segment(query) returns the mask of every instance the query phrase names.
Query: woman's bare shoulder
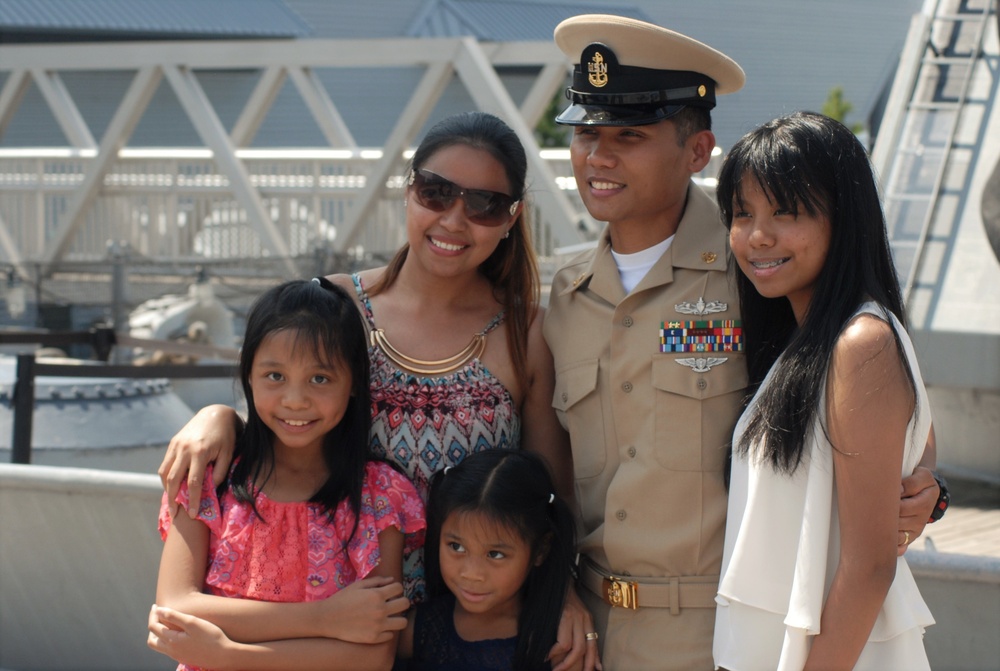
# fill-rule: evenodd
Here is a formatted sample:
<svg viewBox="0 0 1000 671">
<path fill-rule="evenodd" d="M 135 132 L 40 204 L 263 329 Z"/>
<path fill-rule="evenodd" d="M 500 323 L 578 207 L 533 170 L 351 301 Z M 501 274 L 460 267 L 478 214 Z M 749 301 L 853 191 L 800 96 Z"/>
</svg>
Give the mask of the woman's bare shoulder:
<svg viewBox="0 0 1000 671">
<path fill-rule="evenodd" d="M 850 321 L 837 340 L 834 350 L 834 355 L 850 367 L 862 367 L 867 363 L 884 356 L 897 356 L 897 348 L 892 325 L 881 317 L 866 313 L 857 316 Z"/>
<path fill-rule="evenodd" d="M 830 370 L 831 383 L 843 382 L 837 388 L 858 390 L 895 389 L 902 393 L 908 387 L 905 358 L 898 343 L 893 325 L 877 315 L 863 314 L 851 320 L 838 339 L 834 347 Z"/>
</svg>

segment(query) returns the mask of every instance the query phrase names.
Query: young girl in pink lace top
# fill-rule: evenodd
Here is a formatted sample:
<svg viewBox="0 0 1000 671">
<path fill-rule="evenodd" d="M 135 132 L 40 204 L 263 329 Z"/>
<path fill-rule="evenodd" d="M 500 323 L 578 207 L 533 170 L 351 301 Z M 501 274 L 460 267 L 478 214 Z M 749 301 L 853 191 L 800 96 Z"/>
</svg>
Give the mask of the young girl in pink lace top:
<svg viewBox="0 0 1000 671">
<path fill-rule="evenodd" d="M 165 540 L 158 581 L 156 613 L 150 619 L 149 646 L 182 662 L 180 668 L 388 669 L 392 665 L 398 631 L 404 627 L 407 602 L 401 587 L 403 546 L 420 542 L 425 522 L 421 499 L 408 479 L 387 464 L 371 460 L 368 437 L 370 428 L 369 373 L 365 331 L 352 298 L 326 280 L 288 282 L 263 294 L 250 310 L 238 371 L 248 403 L 248 419 L 226 482 L 215 490 L 208 475 L 196 519 L 178 511 L 188 506 L 189 492 L 185 485 L 174 502 L 165 497 L 159 524 Z"/>
</svg>

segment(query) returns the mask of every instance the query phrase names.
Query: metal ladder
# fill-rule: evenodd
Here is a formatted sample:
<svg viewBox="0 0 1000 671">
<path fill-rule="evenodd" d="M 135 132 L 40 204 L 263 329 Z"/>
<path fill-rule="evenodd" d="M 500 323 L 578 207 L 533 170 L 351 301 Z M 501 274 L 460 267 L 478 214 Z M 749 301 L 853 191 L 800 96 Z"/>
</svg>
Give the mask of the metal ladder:
<svg viewBox="0 0 1000 671">
<path fill-rule="evenodd" d="M 921 292 L 925 308 L 932 290 L 943 276 L 946 246 L 956 232 L 959 219 L 957 211 L 949 212 L 947 207 L 963 197 L 969 170 L 962 170 L 962 159 L 972 153 L 962 148 L 971 131 L 977 137 L 986 121 L 985 114 L 969 114 L 969 107 L 977 104 L 985 109 L 987 101 L 970 99 L 970 87 L 977 63 L 983 53 L 983 39 L 995 10 L 995 0 L 935 0 L 933 10 L 914 18 L 872 156 L 876 171 L 882 178 L 884 204 L 893 257 L 908 309 Z M 956 140 L 960 130 L 963 141 Z"/>
</svg>

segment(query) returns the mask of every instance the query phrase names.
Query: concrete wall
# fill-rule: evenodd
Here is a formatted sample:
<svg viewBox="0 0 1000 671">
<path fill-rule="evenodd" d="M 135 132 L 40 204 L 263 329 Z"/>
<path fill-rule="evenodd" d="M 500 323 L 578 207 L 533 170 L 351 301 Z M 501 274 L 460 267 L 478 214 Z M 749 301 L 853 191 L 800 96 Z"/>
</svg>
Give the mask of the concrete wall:
<svg viewBox="0 0 1000 671">
<path fill-rule="evenodd" d="M 155 671 L 175 668 L 172 661 L 146 648 L 146 618 L 154 596 L 161 544 L 155 527 L 161 489 L 156 476 L 86 469 L 0 464 L 0 668 L 21 671 Z M 933 668 L 951 671 L 984 671 L 998 668 L 1000 654 L 1000 559 L 911 550 L 906 557 L 937 623 L 927 631 L 925 641 Z"/>
<path fill-rule="evenodd" d="M 946 671 L 995 671 L 1000 665 L 1000 558 L 917 551 L 910 550 L 906 556 L 921 592 L 937 623 L 928 629 L 925 635 L 925 643 L 932 669 Z"/>
<path fill-rule="evenodd" d="M 156 578 L 162 546 L 155 526 L 161 493 L 157 476 L 84 469 L 0 464 L 0 667 L 20 671 L 52 670 L 57 671 L 151 671 L 177 668 L 175 662 L 146 648 L 146 619 L 155 595 Z"/>
<path fill-rule="evenodd" d="M 928 387 L 937 443 L 937 461 L 939 469 L 954 475 L 1000 485 L 1000 400 L 1000 391 L 979 389 L 940 387 Z"/>
</svg>

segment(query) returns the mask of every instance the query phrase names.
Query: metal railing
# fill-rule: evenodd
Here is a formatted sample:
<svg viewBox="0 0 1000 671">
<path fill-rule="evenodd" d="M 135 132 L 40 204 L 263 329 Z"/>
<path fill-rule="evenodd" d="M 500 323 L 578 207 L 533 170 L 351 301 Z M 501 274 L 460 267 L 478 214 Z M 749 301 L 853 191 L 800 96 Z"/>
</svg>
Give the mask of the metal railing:
<svg viewBox="0 0 1000 671">
<path fill-rule="evenodd" d="M 64 261 L 91 262 L 106 258 L 109 241 L 127 241 L 132 253 L 151 259 L 171 259 L 190 262 L 270 257 L 267 246 L 232 193 L 227 179 L 202 149 L 123 151 L 104 179 L 103 187 L 90 207 Z M 346 158 L 332 152 L 283 150 L 251 153 L 242 159 L 269 217 L 285 241 L 291 257 L 309 261 L 317 249 L 331 249 L 349 221 L 353 202 L 364 188 L 375 163 L 362 152 Z M 0 153 L 0 221 L 5 223 L 6 239 L 0 239 L 4 254 L 11 263 L 24 267 L 43 257 L 93 156 L 47 156 L 43 150 L 24 150 L 22 157 Z M 351 253 L 358 256 L 368 253 L 386 255 L 405 242 L 402 175 L 391 176 Z M 578 207 L 581 222 L 589 220 L 576 191 L 568 158 L 549 159 L 547 163 L 557 176 L 555 185 L 530 184 L 532 190 L 563 190 Z M 551 254 L 554 243 L 549 224 L 536 209 L 533 219 L 535 245 L 541 255 Z"/>
<path fill-rule="evenodd" d="M 202 345 L 178 343 L 119 336 L 110 328 L 96 328 L 88 331 L 56 333 L 0 333 L 0 344 L 35 344 L 50 347 L 58 347 L 74 344 L 86 344 L 91 346 L 97 359 L 92 362 L 52 363 L 37 360 L 34 353 L 18 354 L 12 396 L 13 421 L 11 463 L 31 464 L 32 436 L 36 378 L 50 376 L 89 378 L 172 379 L 189 379 L 222 377 L 231 378 L 235 375 L 235 364 L 162 364 L 158 365 L 106 364 L 113 346 L 120 345 L 137 346 L 181 353 L 211 355 L 217 357 L 236 358 L 236 350 Z"/>
</svg>

